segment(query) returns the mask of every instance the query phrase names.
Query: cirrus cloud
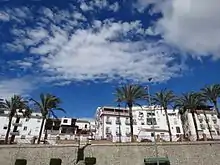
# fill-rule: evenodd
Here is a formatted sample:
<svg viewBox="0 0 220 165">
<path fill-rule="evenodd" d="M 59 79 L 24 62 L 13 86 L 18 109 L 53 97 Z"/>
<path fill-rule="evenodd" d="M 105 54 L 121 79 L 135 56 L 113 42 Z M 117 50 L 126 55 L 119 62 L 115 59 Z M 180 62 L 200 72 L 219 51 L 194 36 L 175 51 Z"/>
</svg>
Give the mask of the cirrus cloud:
<svg viewBox="0 0 220 165">
<path fill-rule="evenodd" d="M 154 42 L 146 38 L 146 30 L 140 21 L 132 21 L 128 22 L 120 21 L 116 21 L 112 19 L 98 20 L 94 19 L 90 22 L 79 10 L 66 10 L 50 9 L 44 7 L 39 10 L 40 16 L 33 21 L 30 19 L 34 16 L 25 17 L 21 13 L 19 17 L 21 20 L 17 21 L 17 16 L 12 16 L 18 25 L 26 23 L 26 28 L 20 29 L 11 29 L 11 35 L 14 37 L 12 42 L 4 44 L 4 48 L 7 50 L 25 52 L 32 56 L 37 57 L 36 60 L 32 61 L 33 65 L 25 65 L 25 68 L 33 69 L 32 66 L 37 66 L 46 78 L 59 84 L 67 84 L 71 81 L 85 81 L 89 80 L 94 81 L 98 80 L 109 81 L 121 79 L 128 80 L 136 80 L 144 82 L 150 77 L 159 82 L 169 80 L 170 78 L 178 76 L 181 65 L 177 63 L 175 56 L 166 46 L 159 42 Z M 21 65 L 31 62 L 25 60 L 29 58 L 24 58 Z M 25 8 L 25 12 L 30 14 L 32 11 Z M 29 27 L 26 22 L 33 22 Z M 13 14 L 13 11 L 8 12 Z"/>
</svg>

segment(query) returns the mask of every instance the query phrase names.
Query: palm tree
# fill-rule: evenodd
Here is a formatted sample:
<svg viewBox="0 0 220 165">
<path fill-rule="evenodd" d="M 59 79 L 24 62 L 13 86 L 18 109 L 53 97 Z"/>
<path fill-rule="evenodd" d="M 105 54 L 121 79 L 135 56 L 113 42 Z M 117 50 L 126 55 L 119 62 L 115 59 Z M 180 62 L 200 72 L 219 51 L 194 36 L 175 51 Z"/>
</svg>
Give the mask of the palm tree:
<svg viewBox="0 0 220 165">
<path fill-rule="evenodd" d="M 188 124 L 187 126 L 188 122 L 187 112 L 184 108 L 180 108 L 178 112 L 178 114 L 180 117 L 182 127 L 183 131 L 183 136 L 185 140 L 186 138 L 186 133 L 188 129 Z"/>
<path fill-rule="evenodd" d="M 38 140 L 37 144 L 38 143 L 39 145 L 41 138 L 43 129 L 45 121 L 51 116 L 49 115 L 51 115 L 57 118 L 54 111 L 58 110 L 64 112 L 65 112 L 61 107 L 60 109 L 61 100 L 57 97 L 53 95 L 49 94 L 41 94 L 40 96 L 40 100 L 39 102 L 33 99 L 30 100 L 34 102 L 34 108 L 35 106 L 36 110 L 41 112 L 43 120 L 42 121 L 40 130 Z M 44 139 L 45 141 L 47 134 L 46 136 L 46 132 L 45 135 Z"/>
<path fill-rule="evenodd" d="M 167 111 L 169 105 L 173 104 L 175 100 L 175 95 L 174 97 L 173 91 L 165 89 L 161 90 L 160 92 L 158 92 L 154 95 L 152 99 L 153 103 L 153 104 L 157 105 L 161 105 L 165 112 L 167 125 L 168 125 L 168 129 L 170 138 L 170 141 L 172 141 L 172 135 L 170 125 L 169 119 Z"/>
<path fill-rule="evenodd" d="M 213 104 L 215 108 L 215 110 L 217 114 L 218 118 L 220 118 L 220 113 L 218 109 L 217 100 L 220 96 L 220 84 L 215 84 L 213 85 L 207 86 L 201 89 L 201 93 L 202 95 L 205 99 Z"/>
<path fill-rule="evenodd" d="M 138 85 L 132 85 L 128 84 L 121 87 L 116 88 L 116 99 L 122 101 L 120 102 L 125 102 L 126 106 L 128 106 L 129 110 L 130 125 L 131 137 L 131 142 L 134 142 L 133 127 L 133 120 L 132 109 L 133 105 L 137 105 L 141 106 L 135 101 L 144 99 L 146 97 L 146 93 L 144 88 L 142 86 Z"/>
<path fill-rule="evenodd" d="M 11 128 L 12 121 L 13 117 L 18 116 L 18 112 L 21 111 L 27 107 L 26 104 L 26 103 L 21 96 L 15 95 L 13 96 L 8 100 L 5 100 L 5 102 L 2 101 L 0 102 L 1 106 L 0 106 L 2 110 L 4 110 L 8 111 L 9 122 L 8 123 L 7 130 L 5 138 L 5 144 L 9 143 L 8 142 L 9 135 Z"/>
<path fill-rule="evenodd" d="M 197 108 L 202 105 L 204 105 L 204 100 L 201 96 L 200 94 L 192 92 L 188 92 L 190 93 L 186 93 L 182 95 L 182 96 L 177 99 L 176 98 L 175 108 L 178 107 L 184 111 L 181 113 L 186 113 L 190 112 L 192 115 L 194 125 L 196 133 L 196 137 L 198 141 L 199 139 L 198 128 L 196 120 L 195 115 L 197 112 Z"/>
</svg>

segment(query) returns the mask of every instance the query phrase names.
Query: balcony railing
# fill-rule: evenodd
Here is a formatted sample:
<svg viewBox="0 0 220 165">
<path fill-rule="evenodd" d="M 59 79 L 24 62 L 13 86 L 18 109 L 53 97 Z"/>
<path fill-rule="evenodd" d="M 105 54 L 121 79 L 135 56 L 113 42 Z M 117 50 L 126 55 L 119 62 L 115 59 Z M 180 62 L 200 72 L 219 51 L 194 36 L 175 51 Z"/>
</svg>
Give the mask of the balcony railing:
<svg viewBox="0 0 220 165">
<path fill-rule="evenodd" d="M 203 116 L 199 115 L 198 118 L 200 122 L 203 121 L 204 117 L 203 119 Z"/>
<path fill-rule="evenodd" d="M 14 132 L 10 132 L 10 136 L 11 135 L 19 136 L 20 134 L 20 132 L 18 131 Z"/>
<path fill-rule="evenodd" d="M 128 120 L 126 120 L 125 123 L 126 125 L 130 125 L 130 121 Z M 134 123 L 134 122 L 133 121 L 133 123 Z"/>
<path fill-rule="evenodd" d="M 106 131 L 106 134 L 111 134 L 113 132 L 109 131 Z"/>
<path fill-rule="evenodd" d="M 131 134 L 130 132 L 126 132 L 126 136 L 128 137 L 132 135 Z"/>
<path fill-rule="evenodd" d="M 111 120 L 107 120 L 106 123 L 107 124 L 112 124 L 112 121 Z"/>
<path fill-rule="evenodd" d="M 206 128 L 204 124 L 200 124 L 201 129 L 205 129 Z"/>
<path fill-rule="evenodd" d="M 215 116 L 212 116 L 212 119 L 214 122 L 218 120 L 217 119 Z"/>
<path fill-rule="evenodd" d="M 121 124 L 121 121 L 120 120 L 116 120 L 115 124 L 116 123 L 117 124 Z"/>
<path fill-rule="evenodd" d="M 218 129 L 219 131 L 219 126 L 220 125 L 216 124 L 214 125 L 215 129 Z"/>
<path fill-rule="evenodd" d="M 13 123 L 12 125 L 14 126 L 21 127 L 22 125 L 22 123 Z"/>
</svg>

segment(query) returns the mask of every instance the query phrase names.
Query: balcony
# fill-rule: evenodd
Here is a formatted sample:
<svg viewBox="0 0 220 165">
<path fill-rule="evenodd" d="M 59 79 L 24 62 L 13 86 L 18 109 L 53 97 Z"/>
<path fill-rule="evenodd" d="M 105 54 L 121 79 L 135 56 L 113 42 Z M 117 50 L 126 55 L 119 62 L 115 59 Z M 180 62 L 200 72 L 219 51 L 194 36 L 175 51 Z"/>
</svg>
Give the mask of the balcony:
<svg viewBox="0 0 220 165">
<path fill-rule="evenodd" d="M 216 130 L 219 130 L 219 125 L 217 124 L 215 124 L 214 127 Z"/>
<path fill-rule="evenodd" d="M 120 120 L 116 120 L 115 124 L 116 123 L 117 124 L 121 124 L 121 121 Z"/>
<path fill-rule="evenodd" d="M 14 132 L 10 132 L 10 135 L 19 136 L 20 134 L 20 132 L 18 131 Z"/>
<path fill-rule="evenodd" d="M 129 137 L 131 136 L 131 133 L 130 132 L 126 132 L 126 136 Z"/>
<path fill-rule="evenodd" d="M 126 120 L 125 123 L 126 125 L 130 125 L 130 121 L 128 120 Z"/>
<path fill-rule="evenodd" d="M 111 120 L 107 120 L 106 123 L 107 124 L 112 124 L 112 121 Z"/>
<path fill-rule="evenodd" d="M 106 133 L 107 134 L 112 134 L 111 130 L 107 130 Z"/>
<path fill-rule="evenodd" d="M 217 117 L 216 116 L 212 116 L 212 118 L 213 122 L 217 122 Z"/>
<path fill-rule="evenodd" d="M 13 123 L 12 125 L 14 126 L 21 127 L 22 127 L 22 123 Z"/>
<path fill-rule="evenodd" d="M 200 124 L 201 129 L 205 130 L 204 129 L 206 128 L 204 124 Z"/>
<path fill-rule="evenodd" d="M 198 119 L 201 123 L 202 122 L 204 118 L 202 117 L 204 116 L 198 115 Z"/>
</svg>

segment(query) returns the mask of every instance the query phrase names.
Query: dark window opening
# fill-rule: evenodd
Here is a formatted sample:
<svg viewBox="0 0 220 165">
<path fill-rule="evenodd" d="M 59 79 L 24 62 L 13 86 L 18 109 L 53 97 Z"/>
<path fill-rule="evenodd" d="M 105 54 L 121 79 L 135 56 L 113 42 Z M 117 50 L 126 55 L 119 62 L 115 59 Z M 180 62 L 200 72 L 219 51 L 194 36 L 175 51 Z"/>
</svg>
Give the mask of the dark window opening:
<svg viewBox="0 0 220 165">
<path fill-rule="evenodd" d="M 176 131 L 177 133 L 181 133 L 180 128 L 181 127 L 176 127 Z"/>
</svg>

